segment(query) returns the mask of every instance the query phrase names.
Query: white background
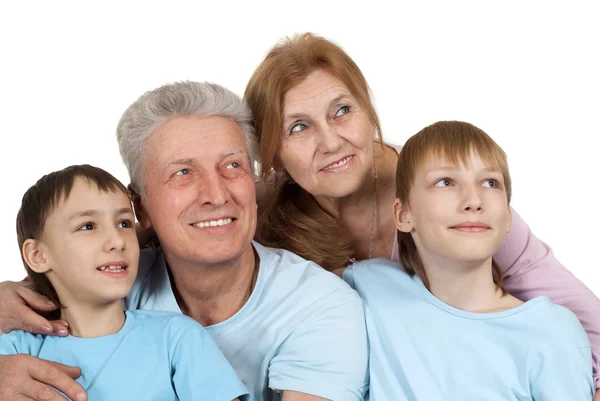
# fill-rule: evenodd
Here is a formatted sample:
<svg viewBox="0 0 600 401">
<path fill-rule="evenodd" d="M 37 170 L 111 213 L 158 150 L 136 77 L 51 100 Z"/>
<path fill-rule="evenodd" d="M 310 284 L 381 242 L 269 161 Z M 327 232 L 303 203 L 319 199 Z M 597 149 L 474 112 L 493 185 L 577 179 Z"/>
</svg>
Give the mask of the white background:
<svg viewBox="0 0 600 401">
<path fill-rule="evenodd" d="M 357 62 L 371 85 L 387 141 L 399 144 L 425 126 L 440 119 L 458 119 L 473 122 L 493 137 L 507 151 L 514 184 L 513 205 L 540 238 L 552 246 L 558 259 L 599 296 L 600 282 L 598 251 L 600 235 L 598 145 L 600 100 L 600 27 L 596 2 L 471 1 L 407 2 L 390 1 L 394 8 L 381 1 L 262 1 L 233 2 L 228 1 L 164 2 L 46 2 L 3 2 L 0 8 L 0 167 L 3 188 L 0 215 L 0 240 L 4 250 L 0 270 L 0 280 L 23 278 L 24 274 L 15 235 L 15 219 L 22 195 L 42 174 L 74 164 L 88 163 L 105 168 L 127 184 L 128 178 L 120 159 L 114 132 L 120 113 L 143 92 L 168 82 L 185 79 L 218 82 L 241 95 L 250 75 L 272 45 L 283 36 L 305 31 L 314 31 L 341 45 Z"/>
</svg>

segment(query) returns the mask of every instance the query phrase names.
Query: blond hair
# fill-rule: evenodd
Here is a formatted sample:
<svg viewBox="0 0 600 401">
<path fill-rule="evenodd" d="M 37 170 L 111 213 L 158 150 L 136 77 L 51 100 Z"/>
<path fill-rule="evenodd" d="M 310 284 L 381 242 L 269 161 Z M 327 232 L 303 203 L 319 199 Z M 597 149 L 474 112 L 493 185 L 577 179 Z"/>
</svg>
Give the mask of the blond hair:
<svg viewBox="0 0 600 401">
<path fill-rule="evenodd" d="M 402 205 L 409 205 L 409 193 L 414 182 L 416 170 L 430 157 L 442 158 L 455 165 L 461 164 L 466 165 L 472 153 L 477 154 L 486 164 L 500 171 L 503 176 L 508 204 L 511 198 L 511 182 L 505 153 L 496 142 L 483 131 L 472 124 L 458 121 L 440 121 L 423 129 L 409 139 L 403 147 L 398 158 L 396 174 L 396 196 Z M 418 275 L 429 289 L 429 284 L 423 264 L 411 234 L 398 231 L 399 260 L 408 273 Z M 493 260 L 492 264 L 494 284 L 506 294 L 503 284 L 503 273 Z"/>
</svg>

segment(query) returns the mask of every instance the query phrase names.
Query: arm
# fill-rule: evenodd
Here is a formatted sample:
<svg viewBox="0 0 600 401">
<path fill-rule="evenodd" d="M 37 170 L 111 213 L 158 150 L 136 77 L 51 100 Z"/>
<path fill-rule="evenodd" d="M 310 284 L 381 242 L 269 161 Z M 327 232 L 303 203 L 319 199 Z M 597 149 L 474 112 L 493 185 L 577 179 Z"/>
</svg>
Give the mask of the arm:
<svg viewBox="0 0 600 401">
<path fill-rule="evenodd" d="M 205 329 L 192 319 L 185 316 L 176 316 L 171 321 L 173 326 L 169 335 L 173 342 L 169 351 L 171 363 L 173 384 L 178 397 L 182 401 L 206 400 L 229 401 L 248 394 L 248 392 L 227 360 Z"/>
<path fill-rule="evenodd" d="M 315 401 L 319 400 L 352 401 L 362 401 L 368 384 L 368 347 L 362 303 L 355 291 L 348 289 L 342 297 L 335 293 L 337 299 L 325 304 L 324 308 L 307 320 L 282 344 L 277 355 L 271 360 L 269 368 L 269 388 L 283 391 L 283 401 Z"/>
<path fill-rule="evenodd" d="M 48 312 L 54 310 L 58 307 L 49 301 L 49 299 L 33 290 L 29 281 L 26 279 L 20 282 L 14 282 L 8 281 L 0 283 L 0 332 L 5 333 L 9 333 L 14 330 L 22 330 L 36 334 L 41 334 L 65 336 L 68 334 L 65 321 L 49 321 L 34 311 Z"/>
<path fill-rule="evenodd" d="M 534 400 L 539 401 L 557 401 L 572 400 L 589 401 L 593 395 L 593 382 L 590 368 L 591 360 L 591 349 L 588 347 L 565 349 L 566 347 L 559 345 L 550 349 L 553 355 L 544 359 L 538 368 L 538 372 L 532 377 L 532 395 Z"/>
<path fill-rule="evenodd" d="M 508 292 L 514 296 L 523 300 L 528 300 L 540 295 L 548 296 L 554 303 L 559 304 L 569 309 L 576 314 L 587 334 L 592 345 L 594 361 L 594 376 L 598 387 L 600 387 L 599 371 L 600 351 L 600 300 L 556 259 L 548 246 L 533 235 L 529 227 L 516 212 L 512 209 L 512 226 L 501 247 L 493 258 L 505 275 L 505 286 Z"/>
</svg>

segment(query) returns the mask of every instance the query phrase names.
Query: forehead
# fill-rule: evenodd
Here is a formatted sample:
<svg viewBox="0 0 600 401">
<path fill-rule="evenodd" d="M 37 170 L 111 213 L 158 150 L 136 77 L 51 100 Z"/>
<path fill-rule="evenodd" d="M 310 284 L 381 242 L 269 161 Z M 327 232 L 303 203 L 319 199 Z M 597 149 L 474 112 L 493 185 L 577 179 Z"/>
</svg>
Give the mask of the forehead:
<svg viewBox="0 0 600 401">
<path fill-rule="evenodd" d="M 473 150 L 459 154 L 449 154 L 443 151 L 427 150 L 416 167 L 417 172 L 425 173 L 428 171 L 438 169 L 455 169 L 478 170 L 500 170 L 500 166 L 495 161 L 482 157 L 477 151 Z"/>
<path fill-rule="evenodd" d="M 324 69 L 320 69 L 313 72 L 302 81 L 295 86 L 288 90 L 284 97 L 284 115 L 303 112 L 306 109 L 310 110 L 316 106 L 322 106 L 322 103 L 328 103 L 338 97 L 343 95 L 351 97 L 351 93 L 342 81 Z"/>
<path fill-rule="evenodd" d="M 131 208 L 131 204 L 128 196 L 120 190 L 116 188 L 113 190 L 103 191 L 95 184 L 82 177 L 75 177 L 72 188 L 67 197 L 63 196 L 58 202 L 51 215 L 69 215 L 76 212 L 89 209 L 102 210 L 106 210 L 119 209 L 127 207 Z"/>
<path fill-rule="evenodd" d="M 237 149 L 247 153 L 242 130 L 236 122 L 228 118 L 219 116 L 202 117 L 194 116 L 179 116 L 171 119 L 154 131 L 148 138 L 146 150 L 149 156 L 148 163 L 168 163 L 173 160 L 188 158 L 203 160 L 213 158 Z"/>
</svg>

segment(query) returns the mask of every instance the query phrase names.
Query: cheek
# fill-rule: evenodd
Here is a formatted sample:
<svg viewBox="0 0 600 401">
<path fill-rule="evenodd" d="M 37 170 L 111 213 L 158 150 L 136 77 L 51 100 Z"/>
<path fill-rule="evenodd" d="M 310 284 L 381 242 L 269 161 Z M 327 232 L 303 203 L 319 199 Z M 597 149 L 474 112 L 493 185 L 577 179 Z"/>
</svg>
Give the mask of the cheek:
<svg viewBox="0 0 600 401">
<path fill-rule="evenodd" d="M 233 182 L 228 186 L 228 190 L 235 202 L 239 205 L 249 206 L 253 208 L 257 208 L 256 191 L 256 187 L 253 179 L 249 175 L 242 179 Z"/>
<path fill-rule="evenodd" d="M 313 154 L 307 145 L 305 140 L 299 139 L 290 139 L 283 144 L 279 156 L 282 166 L 287 172 L 300 171 L 305 171 L 310 165 L 313 158 Z"/>
</svg>

